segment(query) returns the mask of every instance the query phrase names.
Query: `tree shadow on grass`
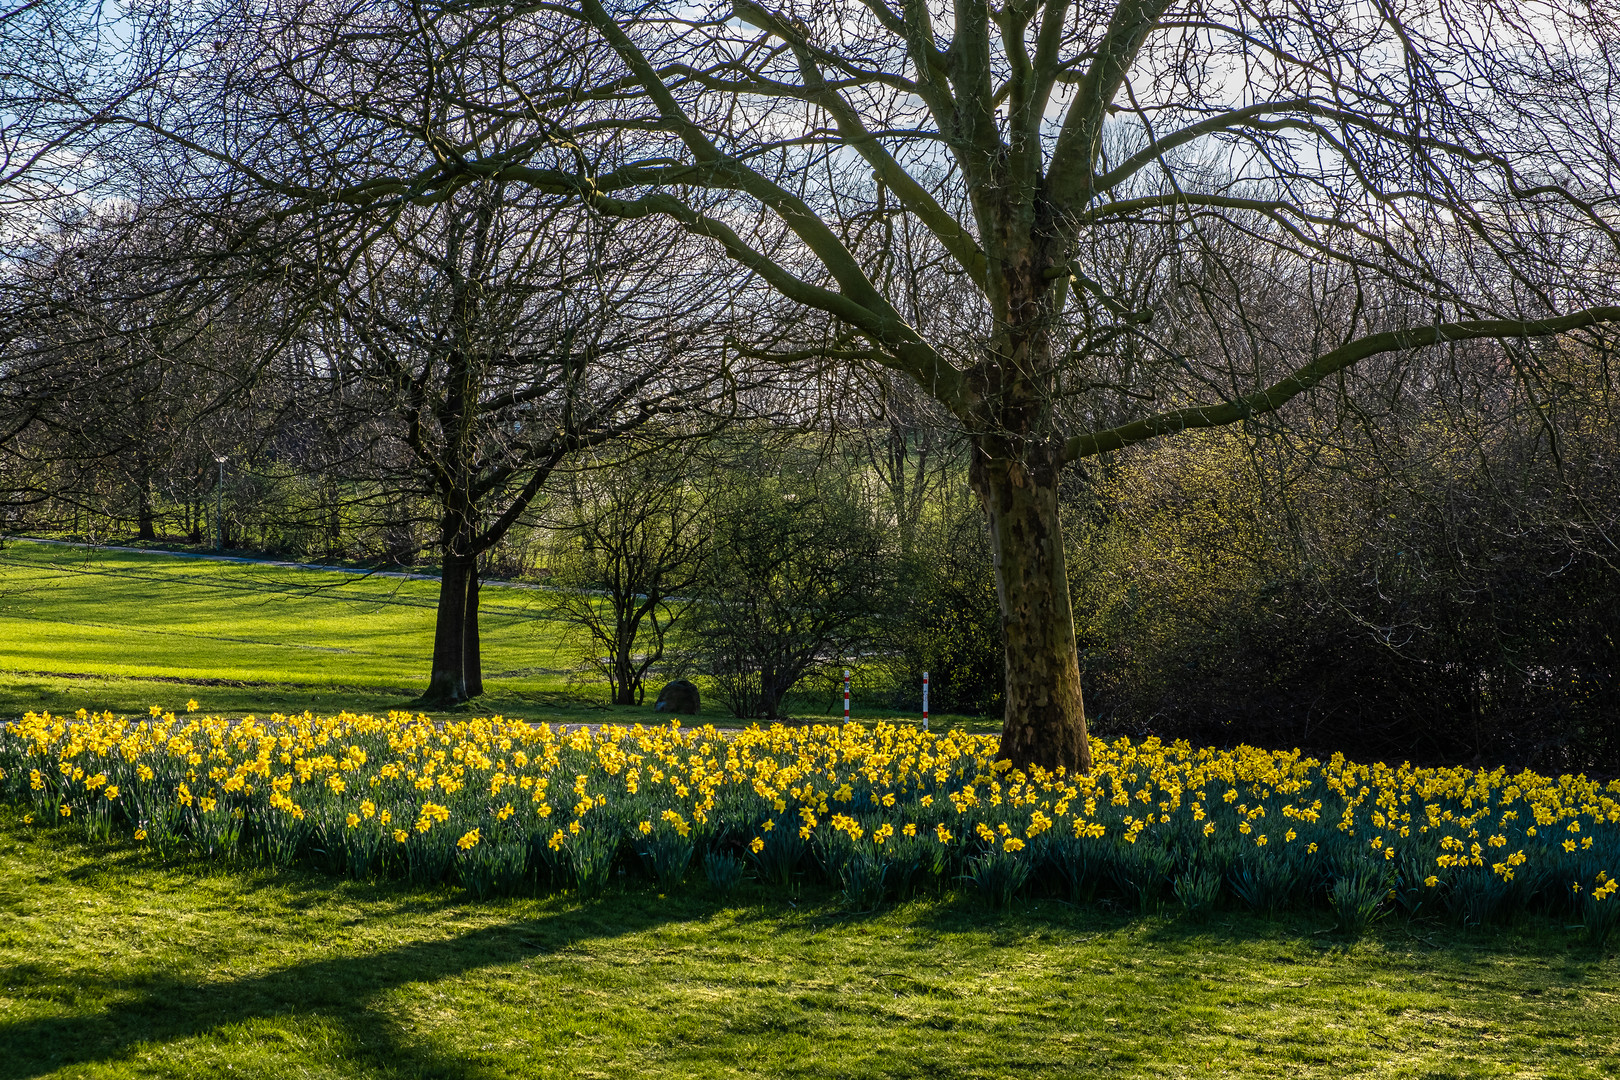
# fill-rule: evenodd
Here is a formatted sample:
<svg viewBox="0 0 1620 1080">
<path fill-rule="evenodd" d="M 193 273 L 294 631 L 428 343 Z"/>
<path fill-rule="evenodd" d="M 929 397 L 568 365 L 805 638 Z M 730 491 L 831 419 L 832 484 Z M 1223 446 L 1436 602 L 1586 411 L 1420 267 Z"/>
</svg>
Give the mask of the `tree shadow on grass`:
<svg viewBox="0 0 1620 1080">
<path fill-rule="evenodd" d="M 1508 925 L 1466 928 L 1435 920 L 1410 923 L 1395 915 L 1381 922 L 1367 938 L 1355 941 L 1336 931 L 1333 913 L 1325 908 L 1290 909 L 1270 918 L 1235 907 L 1221 908 L 1202 921 L 1186 917 L 1174 903 L 1163 903 L 1154 914 L 1143 915 L 1117 899 L 1075 904 L 1052 896 L 1025 897 L 1005 911 L 992 911 L 965 890 L 949 898 L 917 904 L 908 914 L 911 926 L 939 933 L 988 935 L 991 944 L 1010 947 L 1048 942 L 1058 944 L 1107 934 L 1172 953 L 1194 953 L 1223 948 L 1266 951 L 1278 962 L 1293 963 L 1301 946 L 1312 952 L 1345 953 L 1360 945 L 1375 945 L 1391 952 L 1416 951 L 1461 972 L 1473 967 L 1488 968 L 1514 958 L 1530 959 L 1546 968 L 1548 985 L 1575 987 L 1590 981 L 1607 952 L 1583 943 L 1553 915 L 1525 912 Z"/>
<path fill-rule="evenodd" d="M 379 1000 L 402 986 L 452 978 L 480 969 L 562 952 L 583 942 L 639 933 L 692 913 L 680 906 L 653 910 L 644 905 L 612 904 L 610 913 L 595 905 L 540 918 L 522 919 L 440 940 L 419 942 L 367 954 L 308 961 L 252 977 L 212 981 L 159 975 L 98 981 L 92 989 L 121 1000 L 92 1015 L 37 1018 L 0 1026 L 0 1080 L 27 1080 L 69 1065 L 118 1061 L 154 1045 L 201 1036 L 227 1026 L 261 1020 L 323 1020 L 343 1032 L 345 1066 L 378 1076 L 428 1076 L 477 1080 L 494 1074 L 465 1058 L 440 1052 L 422 1039 L 411 1038 Z M 44 970 L 39 964 L 0 969 L 0 979 L 8 985 L 39 983 Z M 82 986 L 86 980 L 75 974 L 69 980 Z"/>
<path fill-rule="evenodd" d="M 1502 978 L 1515 982 L 1531 977 L 1541 986 L 1577 990 L 1599 977 L 1606 952 L 1581 940 L 1555 917 L 1541 912 L 1522 912 L 1506 924 L 1466 927 L 1435 919 L 1409 920 L 1394 914 L 1378 923 L 1367 935 L 1357 938 L 1341 933 L 1331 911 L 1320 909 L 1289 910 L 1271 918 L 1231 908 L 1215 912 L 1206 922 L 1197 922 L 1170 912 L 1166 917 L 1142 920 L 1134 939 L 1169 951 L 1192 953 L 1233 944 L 1273 950 L 1274 959 L 1286 963 L 1297 962 L 1302 947 L 1309 952 L 1347 956 L 1364 949 L 1383 953 L 1389 965 L 1409 965 L 1441 980 Z"/>
</svg>

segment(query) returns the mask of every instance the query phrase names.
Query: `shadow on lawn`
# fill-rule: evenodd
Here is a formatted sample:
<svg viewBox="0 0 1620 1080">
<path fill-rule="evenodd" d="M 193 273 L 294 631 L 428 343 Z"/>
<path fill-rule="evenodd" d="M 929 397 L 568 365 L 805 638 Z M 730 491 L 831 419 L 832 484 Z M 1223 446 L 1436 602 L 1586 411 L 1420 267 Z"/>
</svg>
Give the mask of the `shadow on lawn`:
<svg viewBox="0 0 1620 1080">
<path fill-rule="evenodd" d="M 1391 965 L 1441 972 L 1454 979 L 1501 978 L 1511 982 L 1529 977 L 1541 988 L 1573 988 L 1590 983 L 1615 947 L 1601 948 L 1587 944 L 1552 914 L 1524 913 L 1505 925 L 1463 927 L 1435 919 L 1409 921 L 1396 915 L 1384 920 L 1365 938 L 1355 940 L 1337 932 L 1332 912 L 1321 908 L 1288 910 L 1270 918 L 1233 908 L 1221 909 L 1204 923 L 1188 919 L 1169 903 L 1146 917 L 1125 904 L 1103 900 L 1081 905 L 1048 896 L 1023 899 L 1007 911 L 990 911 L 968 894 L 959 894 L 952 903 L 920 903 L 914 908 L 910 925 L 940 934 L 978 934 L 992 947 L 1011 948 L 1069 944 L 1107 936 L 1174 956 L 1232 949 L 1254 956 L 1264 950 L 1273 964 L 1297 964 L 1367 948 L 1385 953 Z M 1534 957 L 1535 973 L 1528 976 L 1523 965 L 1504 964 L 1513 957 Z M 883 914 L 841 914 L 831 919 L 854 921 Z"/>
<path fill-rule="evenodd" d="M 465 1059 L 448 1056 L 410 1035 L 375 1000 L 385 993 L 411 983 L 428 983 L 488 967 L 561 952 L 581 942 L 643 932 L 675 917 L 681 908 L 658 910 L 624 904 L 603 912 L 601 905 L 479 929 L 449 939 L 417 943 L 363 955 L 306 962 L 258 976 L 210 982 L 163 976 L 103 981 L 85 989 L 117 997 L 130 996 L 94 1015 L 35 1019 L 0 1026 L 0 1080 L 25 1080 L 73 1064 L 116 1061 L 144 1047 L 202 1035 L 224 1026 L 258 1020 L 321 1018 L 341 1030 L 348 1041 L 340 1054 L 363 1075 L 446 1077 L 455 1080 L 478 1080 L 494 1074 Z M 46 973 L 37 964 L 0 969 L 0 982 L 10 985 L 38 984 Z"/>
</svg>

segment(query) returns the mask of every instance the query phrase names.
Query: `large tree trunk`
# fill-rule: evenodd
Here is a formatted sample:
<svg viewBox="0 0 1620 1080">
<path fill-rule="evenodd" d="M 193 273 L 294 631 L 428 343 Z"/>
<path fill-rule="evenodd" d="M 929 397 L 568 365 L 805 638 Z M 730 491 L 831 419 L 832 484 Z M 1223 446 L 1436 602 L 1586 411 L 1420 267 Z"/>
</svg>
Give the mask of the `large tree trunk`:
<svg viewBox="0 0 1620 1080">
<path fill-rule="evenodd" d="M 466 676 L 468 698 L 480 696 L 484 692 L 481 661 L 481 642 L 479 622 L 479 610 L 481 583 L 476 556 L 471 561 L 467 577 L 466 594 L 466 609 L 464 631 L 464 668 Z"/>
<path fill-rule="evenodd" d="M 970 479 L 987 513 L 1005 649 L 1006 681 L 1004 722 L 999 754 L 1020 768 L 1035 765 L 1088 773 L 1091 767 L 1088 732 L 1084 714 L 1075 635 L 1057 500 L 1058 448 L 1026 449 L 1022 463 L 990 445 L 1001 440 L 976 440 Z"/>
<path fill-rule="evenodd" d="M 609 600 L 612 606 L 614 629 L 612 643 L 612 674 L 611 678 L 612 702 L 617 705 L 635 705 L 634 675 L 631 651 L 635 635 L 635 628 L 625 613 L 629 605 L 635 602 L 633 597 L 626 598 L 623 588 L 614 588 L 609 593 Z"/>
<path fill-rule="evenodd" d="M 430 683 L 421 700 L 423 704 L 442 708 L 460 704 L 483 692 L 478 624 L 478 603 L 479 583 L 475 557 L 447 554 L 443 564 Z"/>
<path fill-rule="evenodd" d="M 422 697 L 423 703 L 442 707 L 458 704 L 468 699 L 465 662 L 467 581 L 470 568 L 466 559 L 446 554 L 442 566 L 441 583 L 429 687 Z"/>
<path fill-rule="evenodd" d="M 1005 650 L 1005 710 L 999 756 L 1017 765 L 1089 773 L 1091 762 L 1057 494 L 1064 453 L 1053 414 L 1058 388 L 1051 330 L 1054 313 L 1063 309 L 1063 291 L 1046 272 L 1065 261 L 1064 246 L 1050 207 L 1037 195 L 1034 201 L 992 199 L 985 214 L 1000 234 L 1000 274 L 990 295 L 1000 329 L 979 372 L 982 400 L 968 475 L 987 516 Z"/>
<path fill-rule="evenodd" d="M 637 700 L 637 687 L 631 654 L 627 646 L 616 646 L 614 685 L 614 704 L 626 706 L 640 704 Z"/>
</svg>

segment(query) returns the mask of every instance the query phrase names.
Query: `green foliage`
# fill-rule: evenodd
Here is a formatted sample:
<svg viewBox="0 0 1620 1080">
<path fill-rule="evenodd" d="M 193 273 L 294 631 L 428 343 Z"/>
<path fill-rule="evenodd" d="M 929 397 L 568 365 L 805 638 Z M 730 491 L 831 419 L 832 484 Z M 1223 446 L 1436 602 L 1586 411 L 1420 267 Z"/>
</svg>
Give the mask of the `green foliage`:
<svg viewBox="0 0 1620 1080">
<path fill-rule="evenodd" d="M 638 840 L 637 849 L 645 869 L 661 890 L 670 891 L 681 885 L 696 848 L 693 840 L 665 824 L 661 824 Z"/>
<path fill-rule="evenodd" d="M 703 865 L 705 877 L 711 888 L 721 897 L 731 896 L 742 882 L 746 867 L 744 861 L 736 855 L 716 849 L 711 849 L 704 854 Z"/>
<path fill-rule="evenodd" d="M 496 896 L 509 896 L 519 894 L 528 884 L 528 850 L 526 844 L 507 842 L 482 843 L 470 850 L 459 853 L 457 870 L 460 882 L 474 898 L 481 900 Z"/>
<path fill-rule="evenodd" d="M 619 836 L 616 828 L 599 828 L 584 829 L 562 841 L 562 848 L 574 888 L 584 897 L 600 896 L 611 879 L 619 847 Z"/>
<path fill-rule="evenodd" d="M 1112 846 L 1106 864 L 1108 873 L 1115 885 L 1131 904 L 1144 914 L 1153 911 L 1172 882 L 1176 862 L 1169 851 L 1150 841 L 1142 840 L 1134 843 L 1121 843 Z"/>
<path fill-rule="evenodd" d="M 1507 881 L 1485 868 L 1470 868 L 1455 872 L 1447 878 L 1441 896 L 1442 903 L 1449 916 L 1463 926 L 1476 926 L 1502 921 L 1516 912 L 1519 890 L 1512 881 Z"/>
<path fill-rule="evenodd" d="M 1580 910 L 1581 924 L 1587 941 L 1600 948 L 1606 944 L 1620 923 L 1620 904 L 1613 895 L 1599 900 L 1594 890 L 1588 889 L 1579 897 L 1578 905 Z"/>
<path fill-rule="evenodd" d="M 1214 911 L 1221 898 L 1223 878 L 1220 873 L 1207 867 L 1193 866 L 1174 877 L 1172 890 L 1187 918 L 1196 922 L 1207 921 Z"/>
<path fill-rule="evenodd" d="M 1399 853 L 1394 863 L 1394 879 L 1391 885 L 1396 905 L 1409 919 L 1429 913 L 1440 899 L 1426 881 L 1435 865 L 1435 848 L 1405 850 Z"/>
<path fill-rule="evenodd" d="M 1072 903 L 1088 903 L 1095 899 L 1097 888 L 1107 873 L 1108 859 L 1102 845 L 1086 837 L 1078 837 L 1061 833 L 1055 836 L 1047 832 L 1040 837 L 1038 850 L 1041 854 L 1041 862 L 1063 883 L 1063 889 Z"/>
<path fill-rule="evenodd" d="M 873 911 L 881 904 L 885 896 L 885 881 L 890 865 L 871 844 L 858 842 L 839 860 L 838 871 L 842 898 L 847 905 L 858 911 Z"/>
<path fill-rule="evenodd" d="M 1339 931 L 1352 938 L 1360 938 L 1366 935 L 1377 921 L 1389 913 L 1390 885 L 1385 875 L 1377 868 L 1369 867 L 1358 871 L 1341 875 L 1334 879 L 1327 890 L 1329 903 L 1337 918 Z"/>
<path fill-rule="evenodd" d="M 881 851 L 886 867 L 890 893 L 903 901 L 938 885 L 950 866 L 952 853 L 923 832 L 911 837 L 896 835 L 883 845 Z"/>
<path fill-rule="evenodd" d="M 699 601 L 680 629 L 681 641 L 708 673 L 719 700 L 738 718 L 777 718 L 784 696 L 812 671 L 831 667 L 873 645 L 896 602 L 897 578 L 892 549 L 870 506 L 849 485 L 848 478 L 808 471 L 765 475 L 742 473 L 731 475 L 713 503 L 713 534 L 703 569 L 693 590 Z"/>
<path fill-rule="evenodd" d="M 1003 850 L 1000 846 L 992 844 L 984 852 L 968 859 L 962 876 L 973 885 L 980 900 L 992 910 L 1004 910 L 1009 906 L 1031 876 L 1033 865 L 1030 859 L 1020 854 Z"/>
<path fill-rule="evenodd" d="M 757 872 L 761 880 L 776 887 L 785 889 L 791 886 L 794 875 L 807 850 L 806 842 L 791 825 L 785 823 L 780 827 L 775 827 L 763 833 L 757 851 L 751 848 L 750 852 Z"/>
<path fill-rule="evenodd" d="M 891 636 L 898 655 L 899 695 L 909 708 L 921 707 L 914 696 L 924 670 L 930 673 L 932 710 L 999 716 L 1004 710 L 1004 656 L 997 593 L 982 510 L 962 492 L 941 502 L 938 519 L 918 531 L 914 557 L 908 561 L 904 588 L 907 602 Z"/>
<path fill-rule="evenodd" d="M 408 846 L 406 850 L 407 880 L 418 885 L 434 885 L 447 879 L 456 863 L 458 851 L 453 838 L 440 831 L 435 834 L 422 838 Z"/>
<path fill-rule="evenodd" d="M 1233 894 L 1253 911 L 1266 917 L 1274 917 L 1303 892 L 1309 873 L 1292 852 L 1278 851 L 1256 851 L 1244 853 L 1228 872 L 1228 882 Z"/>
<path fill-rule="evenodd" d="M 1497 761 L 1555 772 L 1611 771 L 1620 766 L 1620 583 L 1598 537 L 1617 527 L 1615 475 L 1592 463 L 1614 456 L 1617 427 L 1599 402 L 1568 403 L 1593 412 L 1570 430 L 1560 458 L 1515 424 L 1487 425 L 1461 411 L 1462 427 L 1429 416 L 1391 420 L 1388 439 L 1361 446 L 1364 436 L 1335 431 L 1326 443 L 1265 441 L 1235 430 L 1196 434 L 1129 451 L 1068 485 L 1065 522 L 1088 709 L 1098 726 L 1210 742 L 1295 746 L 1389 760 Z"/>
<path fill-rule="evenodd" d="M 607 683 L 611 702 L 624 705 L 643 704 L 649 676 L 663 666 L 673 630 L 690 608 L 712 534 L 708 502 L 714 487 L 693 476 L 692 462 L 680 454 L 632 454 L 626 459 L 601 458 L 590 469 L 569 473 L 562 516 L 548 563 L 554 615 L 568 626 L 568 648 L 581 668 Z"/>
</svg>

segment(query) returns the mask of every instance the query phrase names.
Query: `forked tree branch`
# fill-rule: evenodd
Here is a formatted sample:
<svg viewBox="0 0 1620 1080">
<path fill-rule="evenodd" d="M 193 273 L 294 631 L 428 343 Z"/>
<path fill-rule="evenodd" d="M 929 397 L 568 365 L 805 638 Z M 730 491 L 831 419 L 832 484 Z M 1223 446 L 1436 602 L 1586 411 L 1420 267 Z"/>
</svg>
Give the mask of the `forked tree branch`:
<svg viewBox="0 0 1620 1080">
<path fill-rule="evenodd" d="M 1274 411 L 1329 376 L 1372 356 L 1448 342 L 1483 339 L 1504 339 L 1554 336 L 1602 323 L 1620 324 L 1620 307 L 1609 306 L 1586 309 L 1566 316 L 1542 320 L 1471 320 L 1375 334 L 1353 340 L 1319 357 L 1268 388 L 1221 404 L 1196 406 L 1160 413 L 1115 428 L 1069 437 L 1065 443 L 1065 460 L 1072 461 L 1189 429 L 1220 427 Z"/>
</svg>

